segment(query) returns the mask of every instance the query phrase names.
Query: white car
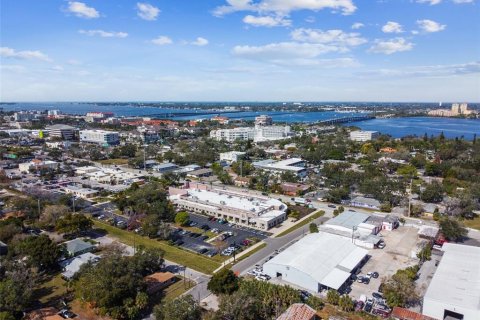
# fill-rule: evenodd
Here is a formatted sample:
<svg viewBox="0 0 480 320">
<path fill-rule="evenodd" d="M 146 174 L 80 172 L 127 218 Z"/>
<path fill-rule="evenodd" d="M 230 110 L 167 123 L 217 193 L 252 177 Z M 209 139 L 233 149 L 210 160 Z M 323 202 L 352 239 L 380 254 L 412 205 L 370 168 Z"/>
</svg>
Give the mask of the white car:
<svg viewBox="0 0 480 320">
<path fill-rule="evenodd" d="M 262 281 L 267 281 L 268 279 L 266 276 L 261 274 L 262 275 L 258 275 L 254 278 L 257 280 Z"/>
</svg>

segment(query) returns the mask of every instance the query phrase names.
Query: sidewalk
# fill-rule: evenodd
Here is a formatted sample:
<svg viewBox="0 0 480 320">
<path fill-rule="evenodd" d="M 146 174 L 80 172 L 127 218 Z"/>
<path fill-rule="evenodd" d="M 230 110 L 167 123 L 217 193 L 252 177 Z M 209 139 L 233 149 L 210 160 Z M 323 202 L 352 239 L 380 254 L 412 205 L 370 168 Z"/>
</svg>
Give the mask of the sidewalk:
<svg viewBox="0 0 480 320">
<path fill-rule="evenodd" d="M 235 256 L 235 260 L 238 261 L 241 257 L 250 252 L 261 246 L 263 243 L 264 245 L 264 241 L 261 241 L 257 243 L 248 248 L 237 255 Z M 214 274 L 224 268 L 224 266 L 229 264 L 234 261 L 234 258 L 232 257 L 224 261 L 220 267 L 213 271 Z"/>
</svg>

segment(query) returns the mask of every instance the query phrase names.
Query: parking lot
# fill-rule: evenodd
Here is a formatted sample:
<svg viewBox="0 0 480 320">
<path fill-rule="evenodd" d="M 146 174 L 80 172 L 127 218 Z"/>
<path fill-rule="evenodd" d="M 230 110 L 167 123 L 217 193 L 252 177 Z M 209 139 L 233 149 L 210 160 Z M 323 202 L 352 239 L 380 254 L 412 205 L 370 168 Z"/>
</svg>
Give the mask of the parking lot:
<svg viewBox="0 0 480 320">
<path fill-rule="evenodd" d="M 396 271 L 414 265 L 418 263 L 418 259 L 411 258 L 411 251 L 415 248 L 418 241 L 417 233 L 418 229 L 411 227 L 400 227 L 393 231 L 382 231 L 381 235 L 387 246 L 383 249 L 373 249 L 369 251 L 370 259 L 366 262 L 361 271 L 358 275 L 365 275 L 369 272 L 379 272 L 379 278 L 371 278 L 368 284 L 356 282 L 352 284 L 350 295 L 353 299 L 358 299 L 362 294 L 370 298 L 373 292 L 377 292 L 383 278 L 388 277 L 396 273 Z"/>
<path fill-rule="evenodd" d="M 245 239 L 249 239 L 256 238 L 260 240 L 265 239 L 269 234 L 266 232 L 245 227 L 226 223 L 221 223 L 216 220 L 209 220 L 209 218 L 205 216 L 190 213 L 190 221 L 196 224 L 194 226 L 199 228 L 204 225 L 208 226 L 208 230 L 217 229 L 219 230 L 218 234 L 227 232 L 231 232 L 233 235 L 226 238 L 224 241 L 227 246 L 237 245 L 241 247 Z M 182 241 L 181 246 L 188 249 L 196 252 L 200 252 L 205 249 L 209 251 L 203 253 L 209 255 L 217 252 L 217 250 L 211 242 L 207 242 L 208 239 L 202 239 L 202 237 L 193 237 L 190 235 L 183 235 L 179 232 L 176 236 L 176 241 Z"/>
</svg>

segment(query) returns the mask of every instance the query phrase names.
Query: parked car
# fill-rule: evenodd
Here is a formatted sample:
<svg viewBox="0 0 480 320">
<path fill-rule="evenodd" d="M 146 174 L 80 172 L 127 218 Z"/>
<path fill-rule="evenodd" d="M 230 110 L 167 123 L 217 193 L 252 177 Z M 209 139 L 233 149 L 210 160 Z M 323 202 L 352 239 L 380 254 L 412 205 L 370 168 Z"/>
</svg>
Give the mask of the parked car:
<svg viewBox="0 0 480 320">
<path fill-rule="evenodd" d="M 382 294 L 377 292 L 373 292 L 372 294 L 373 298 L 378 299 L 383 299 L 383 295 Z"/>
<path fill-rule="evenodd" d="M 364 311 L 369 312 L 372 310 L 373 304 L 373 300 L 370 298 L 368 298 L 365 304 Z"/>
<path fill-rule="evenodd" d="M 360 275 L 361 276 L 357 276 L 356 281 L 359 283 L 363 283 L 364 277 Z"/>
<path fill-rule="evenodd" d="M 210 229 L 210 228 L 207 224 L 203 224 L 201 227 L 201 229 L 205 230 L 205 231 Z"/>
<path fill-rule="evenodd" d="M 257 280 L 262 281 L 266 281 L 269 279 L 265 276 L 267 275 L 258 275 L 254 278 Z"/>
<path fill-rule="evenodd" d="M 332 204 L 329 204 L 328 207 L 331 208 L 336 208 L 336 206 Z"/>
<path fill-rule="evenodd" d="M 364 307 L 364 302 L 362 301 L 357 301 L 355 304 L 355 309 L 353 310 L 357 311 L 361 311 Z"/>
<path fill-rule="evenodd" d="M 62 318 L 69 319 L 76 317 L 76 314 L 75 314 L 67 309 L 63 309 L 58 313 Z"/>
<path fill-rule="evenodd" d="M 385 242 L 382 241 L 378 243 L 377 247 L 380 249 L 386 248 L 384 247 L 386 246 Z"/>
<path fill-rule="evenodd" d="M 203 248 L 199 250 L 198 253 L 202 254 L 206 254 L 204 253 L 208 252 L 208 249 L 204 248 Z"/>
</svg>

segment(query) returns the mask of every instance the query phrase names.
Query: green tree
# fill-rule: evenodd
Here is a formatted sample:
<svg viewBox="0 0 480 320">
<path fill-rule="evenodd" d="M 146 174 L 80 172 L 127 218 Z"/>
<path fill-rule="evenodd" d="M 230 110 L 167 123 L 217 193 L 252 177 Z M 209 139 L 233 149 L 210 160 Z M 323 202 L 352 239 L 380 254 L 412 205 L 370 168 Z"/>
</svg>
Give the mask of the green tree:
<svg viewBox="0 0 480 320">
<path fill-rule="evenodd" d="M 327 295 L 327 302 L 333 305 L 338 305 L 339 303 L 340 297 L 339 293 L 335 290 L 328 290 Z"/>
<path fill-rule="evenodd" d="M 421 250 L 417 253 L 417 257 L 422 261 L 432 260 L 431 259 L 431 248 L 429 244 L 426 245 L 426 246 L 421 249 L 423 250 Z"/>
<path fill-rule="evenodd" d="M 386 298 L 387 304 L 391 307 L 405 307 L 418 302 L 419 297 L 416 291 L 414 281 L 411 276 L 404 272 L 399 272 L 386 280 L 382 285 L 384 297 Z"/>
<path fill-rule="evenodd" d="M 354 310 L 354 303 L 352 299 L 347 295 L 342 295 L 339 299 L 338 304 L 342 311 L 350 312 Z"/>
<path fill-rule="evenodd" d="M 417 176 L 417 169 L 415 166 L 408 164 L 409 165 L 404 165 L 399 168 L 398 167 L 397 174 L 407 177 L 412 178 L 416 176 Z"/>
<path fill-rule="evenodd" d="M 460 222 L 451 218 L 443 218 L 445 219 L 441 219 L 439 224 L 440 226 L 440 230 L 441 232 L 447 240 L 452 241 L 459 241 L 461 240 L 468 235 L 468 230 L 465 228 L 463 226 Z"/>
<path fill-rule="evenodd" d="M 260 311 L 261 309 L 260 303 L 257 298 L 257 297 L 249 295 L 247 292 L 238 290 L 230 295 L 221 295 L 220 298 L 219 310 L 217 314 L 221 319 L 244 320 L 252 320 L 261 319 Z"/>
<path fill-rule="evenodd" d="M 232 270 L 228 269 L 223 269 L 213 275 L 208 283 L 207 288 L 212 292 L 216 294 L 230 294 L 236 291 L 239 286 L 239 282 L 238 277 L 234 274 Z"/>
<path fill-rule="evenodd" d="M 304 302 L 308 305 L 315 310 L 320 310 L 324 307 L 324 303 L 322 299 L 314 295 L 312 295 L 308 297 L 308 299 Z"/>
<path fill-rule="evenodd" d="M 62 217 L 58 219 L 55 225 L 56 231 L 62 233 L 76 234 L 87 231 L 91 229 L 93 225 L 93 223 L 91 219 L 82 214 L 78 214 L 67 213 Z"/>
<path fill-rule="evenodd" d="M 184 226 L 189 222 L 189 218 L 190 218 L 188 213 L 184 211 L 181 211 L 177 213 L 175 217 L 175 223 L 180 224 L 178 225 Z"/>
<path fill-rule="evenodd" d="M 154 315 L 157 320 L 201 320 L 201 309 L 196 300 L 190 295 L 185 295 L 169 301 L 162 305 L 157 305 L 154 309 Z"/>
<path fill-rule="evenodd" d="M 438 203 L 442 201 L 443 197 L 444 189 L 442 185 L 436 181 L 431 182 L 433 183 L 426 184 L 425 188 L 422 193 L 421 191 L 420 197 L 423 201 L 431 203 Z"/>
<path fill-rule="evenodd" d="M 317 224 L 313 223 L 312 222 L 309 226 L 309 229 L 310 233 L 317 233 L 319 232 Z"/>
<path fill-rule="evenodd" d="M 12 316 L 17 315 L 21 317 L 21 312 L 25 310 L 26 308 L 31 306 L 33 295 L 33 290 L 37 283 L 37 275 L 21 263 L 12 262 L 14 263 L 7 264 L 7 269 L 4 273 L 0 275 L 0 313 L 3 312 L 5 319 L 9 319 Z"/>
<path fill-rule="evenodd" d="M 61 253 L 58 245 L 51 240 L 48 236 L 44 235 L 38 236 L 30 236 L 14 244 L 13 250 L 8 253 L 17 257 L 26 257 L 28 265 L 42 269 L 51 269 L 56 267 Z"/>
</svg>

